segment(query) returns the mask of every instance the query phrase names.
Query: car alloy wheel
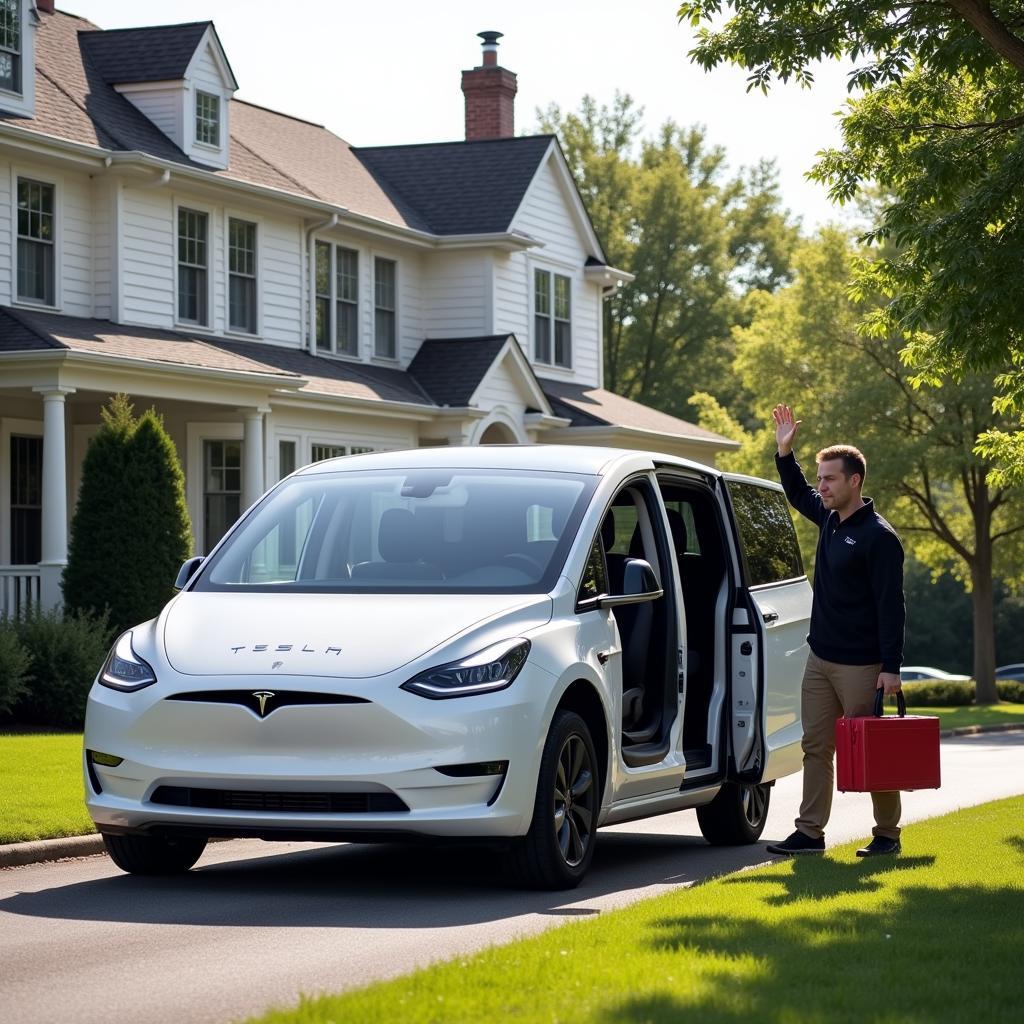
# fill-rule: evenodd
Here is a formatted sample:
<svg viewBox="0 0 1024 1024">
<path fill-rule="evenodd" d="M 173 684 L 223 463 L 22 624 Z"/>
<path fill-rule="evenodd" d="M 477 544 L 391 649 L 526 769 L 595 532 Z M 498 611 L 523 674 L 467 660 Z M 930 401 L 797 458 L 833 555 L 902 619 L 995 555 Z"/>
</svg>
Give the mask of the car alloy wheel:
<svg viewBox="0 0 1024 1024">
<path fill-rule="evenodd" d="M 566 864 L 572 868 L 578 867 L 585 859 L 592 837 L 594 821 L 594 773 L 590 753 L 581 735 L 574 733 L 566 739 L 558 756 L 555 777 L 554 800 L 554 827 L 556 840 Z"/>
</svg>

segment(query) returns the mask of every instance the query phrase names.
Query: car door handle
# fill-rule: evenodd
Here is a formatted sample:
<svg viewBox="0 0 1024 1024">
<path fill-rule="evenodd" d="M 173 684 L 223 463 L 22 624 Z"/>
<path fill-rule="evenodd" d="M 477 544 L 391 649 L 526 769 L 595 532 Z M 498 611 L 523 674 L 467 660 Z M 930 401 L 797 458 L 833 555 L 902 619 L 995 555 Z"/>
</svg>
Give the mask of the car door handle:
<svg viewBox="0 0 1024 1024">
<path fill-rule="evenodd" d="M 779 613 L 772 609 L 767 609 L 762 612 L 762 617 L 765 624 L 770 625 L 776 623 L 779 619 Z"/>
</svg>

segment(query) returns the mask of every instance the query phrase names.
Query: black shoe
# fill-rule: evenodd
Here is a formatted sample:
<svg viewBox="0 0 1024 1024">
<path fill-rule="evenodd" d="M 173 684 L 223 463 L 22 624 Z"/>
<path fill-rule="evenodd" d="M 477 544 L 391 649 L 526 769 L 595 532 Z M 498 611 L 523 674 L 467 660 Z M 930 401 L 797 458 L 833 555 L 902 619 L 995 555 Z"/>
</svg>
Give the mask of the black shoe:
<svg viewBox="0 0 1024 1024">
<path fill-rule="evenodd" d="M 767 852 L 785 856 L 811 854 L 823 854 L 825 850 L 825 842 L 823 837 L 816 839 L 809 836 L 797 829 L 782 842 L 771 844 L 766 847 Z"/>
<path fill-rule="evenodd" d="M 881 836 L 875 836 L 868 845 L 856 851 L 856 856 L 861 857 L 868 857 L 884 855 L 895 855 L 901 853 L 901 844 L 899 840 Z"/>
</svg>

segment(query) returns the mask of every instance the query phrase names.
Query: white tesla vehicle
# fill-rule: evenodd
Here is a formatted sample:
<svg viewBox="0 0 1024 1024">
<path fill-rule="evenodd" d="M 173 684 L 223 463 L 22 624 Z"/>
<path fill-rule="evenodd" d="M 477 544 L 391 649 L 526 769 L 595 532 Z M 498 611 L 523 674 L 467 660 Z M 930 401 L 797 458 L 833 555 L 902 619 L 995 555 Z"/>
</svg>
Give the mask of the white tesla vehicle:
<svg viewBox="0 0 1024 1024">
<path fill-rule="evenodd" d="M 210 554 L 182 566 L 177 593 L 158 616 L 118 638 L 89 695 L 83 754 L 88 807 L 112 859 L 126 871 L 145 873 L 185 872 L 196 862 L 210 836 L 329 840 L 436 837 L 501 841 L 525 884 L 556 889 L 577 885 L 592 859 L 598 826 L 695 807 L 702 832 L 711 843 L 754 843 L 763 829 L 772 781 L 801 767 L 799 697 L 811 598 L 786 500 L 777 483 L 729 475 L 677 458 L 619 449 L 539 446 L 429 449 L 360 455 L 312 464 L 279 483 L 249 509 Z"/>
</svg>

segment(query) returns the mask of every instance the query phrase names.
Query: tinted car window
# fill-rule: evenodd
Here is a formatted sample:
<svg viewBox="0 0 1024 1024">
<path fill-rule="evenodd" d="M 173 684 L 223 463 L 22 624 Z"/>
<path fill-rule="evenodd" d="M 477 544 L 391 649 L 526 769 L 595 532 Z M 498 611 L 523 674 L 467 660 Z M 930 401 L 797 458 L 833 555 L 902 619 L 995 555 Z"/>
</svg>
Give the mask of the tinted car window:
<svg viewBox="0 0 1024 1024">
<path fill-rule="evenodd" d="M 285 481 L 233 532 L 207 563 L 194 589 L 219 591 L 382 592 L 536 592 L 552 589 L 597 479 L 582 475 L 533 472 L 442 470 L 418 471 L 389 470 L 298 476 Z"/>
<path fill-rule="evenodd" d="M 740 538 L 749 586 L 757 586 L 800 577 L 804 574 L 796 533 L 784 494 L 780 491 L 756 485 L 731 481 L 728 485 Z"/>
</svg>

